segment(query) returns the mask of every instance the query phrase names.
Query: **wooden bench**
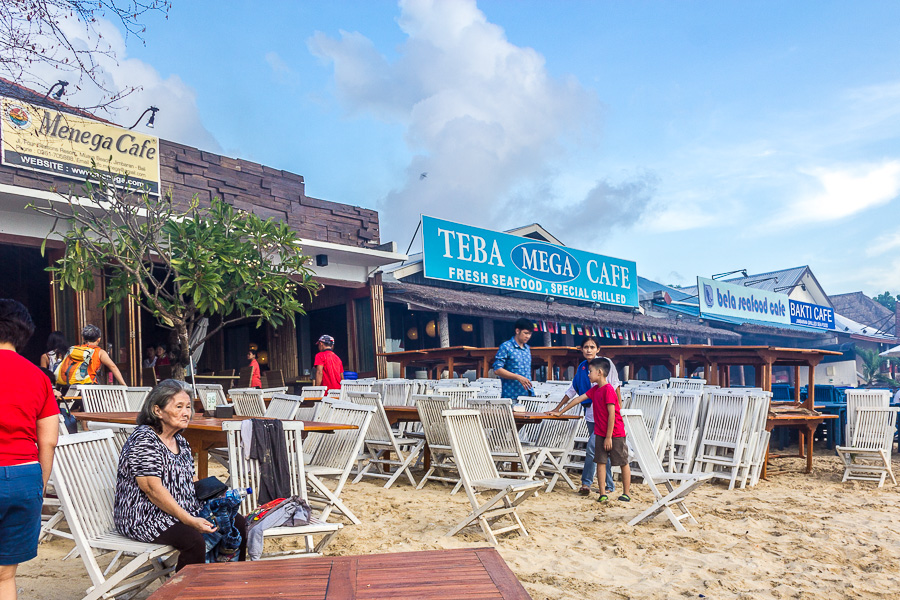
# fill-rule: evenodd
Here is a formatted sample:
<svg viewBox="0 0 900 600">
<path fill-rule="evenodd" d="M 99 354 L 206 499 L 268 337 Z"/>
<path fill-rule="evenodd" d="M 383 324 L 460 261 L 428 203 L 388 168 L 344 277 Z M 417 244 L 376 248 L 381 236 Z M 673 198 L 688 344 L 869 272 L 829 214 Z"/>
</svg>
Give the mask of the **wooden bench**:
<svg viewBox="0 0 900 600">
<path fill-rule="evenodd" d="M 454 600 L 471 599 L 532 600 L 529 595 L 497 551 L 491 547 L 433 551 L 410 552 L 357 556 L 323 557 L 237 563 L 190 565 L 150 596 L 147 600 L 219 600 L 224 597 L 234 600 L 278 597 L 283 600 L 335 600 L 404 598 Z"/>
</svg>

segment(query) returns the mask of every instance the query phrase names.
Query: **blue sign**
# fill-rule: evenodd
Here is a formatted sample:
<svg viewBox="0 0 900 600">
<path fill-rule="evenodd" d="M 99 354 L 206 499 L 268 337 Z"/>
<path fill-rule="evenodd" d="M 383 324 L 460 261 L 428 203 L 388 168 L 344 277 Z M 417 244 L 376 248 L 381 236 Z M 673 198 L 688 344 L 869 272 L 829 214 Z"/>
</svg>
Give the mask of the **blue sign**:
<svg viewBox="0 0 900 600">
<path fill-rule="evenodd" d="M 424 276 L 429 278 L 520 292 L 526 292 L 629 307 L 638 307 L 637 275 L 635 262 L 585 252 L 549 243 L 423 216 L 422 225 L 424 244 Z"/>
<path fill-rule="evenodd" d="M 790 300 L 790 315 L 791 323 L 799 325 L 824 329 L 835 329 L 834 311 L 829 307 Z"/>
</svg>

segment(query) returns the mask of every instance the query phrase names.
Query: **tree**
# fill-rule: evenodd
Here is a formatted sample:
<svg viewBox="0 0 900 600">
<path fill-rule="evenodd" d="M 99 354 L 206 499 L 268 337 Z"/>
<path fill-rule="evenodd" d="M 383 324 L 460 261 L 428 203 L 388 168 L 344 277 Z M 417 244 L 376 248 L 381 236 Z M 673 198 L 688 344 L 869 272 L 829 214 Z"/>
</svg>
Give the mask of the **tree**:
<svg viewBox="0 0 900 600">
<path fill-rule="evenodd" d="M 890 292 L 886 291 L 885 292 L 874 297 L 873 300 L 884 306 L 893 312 L 896 308 L 897 301 L 900 301 L 900 294 L 893 296 Z"/>
<path fill-rule="evenodd" d="M 229 324 L 255 318 L 257 327 L 266 321 L 276 327 L 300 314 L 305 314 L 299 296 L 304 292 L 311 296 L 318 288 L 300 247 L 297 234 L 284 223 L 239 210 L 215 197 L 207 208 L 195 197 L 185 209 L 179 210 L 168 195 L 159 199 L 114 188 L 95 174 L 89 178 L 101 183 L 85 183 L 83 196 L 61 195 L 65 202 L 46 201 L 29 207 L 56 220 L 47 236 L 58 235 L 65 243 L 64 256 L 49 268 L 59 283 L 80 290 L 93 289 L 96 272 L 107 274 L 106 297 L 99 307 L 120 310 L 124 300 L 130 297 L 176 335 L 180 349 L 176 361 L 175 378 L 183 378 L 183 367 L 189 364 L 189 342 L 203 317 L 222 316 L 194 346 L 205 342 Z"/>
<path fill-rule="evenodd" d="M 73 78 L 73 84 L 79 88 L 89 83 L 101 91 L 101 99 L 97 106 L 81 108 L 105 107 L 136 90 L 132 87 L 118 91 L 111 89 L 100 63 L 104 59 L 117 60 L 111 44 L 103 38 L 99 25 L 101 19 L 109 19 L 124 30 L 125 38 L 134 37 L 142 41 L 146 29 L 141 18 L 155 12 L 167 15 L 172 4 L 167 0 L 3 0 L 0 4 L 0 73 L 15 82 L 30 88 L 48 88 L 59 76 Z M 52 79 L 48 79 L 47 72 L 57 73 Z"/>
<path fill-rule="evenodd" d="M 857 348 L 856 353 L 862 360 L 862 375 L 863 385 L 870 386 L 881 386 L 894 384 L 894 381 L 889 376 L 882 373 L 883 365 L 888 364 L 900 365 L 900 361 L 896 359 L 884 357 L 876 350 L 872 350 L 861 348 Z"/>
</svg>

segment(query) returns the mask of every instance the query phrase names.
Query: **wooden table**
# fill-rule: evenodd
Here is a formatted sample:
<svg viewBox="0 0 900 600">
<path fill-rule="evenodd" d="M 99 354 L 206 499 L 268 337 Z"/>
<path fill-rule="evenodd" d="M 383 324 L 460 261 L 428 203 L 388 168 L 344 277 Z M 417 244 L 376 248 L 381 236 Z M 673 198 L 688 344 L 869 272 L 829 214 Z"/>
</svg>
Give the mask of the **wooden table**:
<svg viewBox="0 0 900 600">
<path fill-rule="evenodd" d="M 462 549 L 381 554 L 361 556 L 315 557 L 284 560 L 194 565 L 189 565 L 150 596 L 148 600 L 253 600 L 265 598 L 278 598 L 282 600 L 336 600 L 375 599 L 466 600 L 472 599 L 531 600 L 529 595 L 497 551 L 492 548 L 467 548 Z"/>
<path fill-rule="evenodd" d="M 235 380 L 240 379 L 240 375 L 234 375 L 230 376 L 224 375 L 194 375 L 193 378 L 197 380 L 222 380 L 220 379 Z"/>
<path fill-rule="evenodd" d="M 181 432 L 193 450 L 198 456 L 197 464 L 198 478 L 208 477 L 208 450 L 215 448 L 224 447 L 227 443 L 226 432 L 222 430 L 222 424 L 228 421 L 243 420 L 251 417 L 235 417 L 228 419 L 222 419 L 195 415 L 191 420 L 187 428 Z M 76 412 L 72 415 L 79 421 L 124 424 L 135 424 L 138 412 Z M 331 433 L 337 430 L 358 429 L 356 425 L 310 421 L 304 421 L 304 437 L 308 432 Z"/>
<path fill-rule="evenodd" d="M 772 432 L 774 428 L 779 427 L 795 428 L 801 430 L 801 440 L 800 455 L 770 455 L 767 448 L 762 474 L 763 479 L 767 476 L 767 466 L 769 458 L 782 458 L 790 456 L 796 456 L 803 457 L 804 443 L 806 447 L 805 452 L 807 463 L 805 473 L 812 473 L 813 439 L 816 428 L 826 420 L 838 418 L 838 416 L 821 414 L 808 409 L 792 406 L 772 406 L 766 424 L 766 431 Z"/>
</svg>

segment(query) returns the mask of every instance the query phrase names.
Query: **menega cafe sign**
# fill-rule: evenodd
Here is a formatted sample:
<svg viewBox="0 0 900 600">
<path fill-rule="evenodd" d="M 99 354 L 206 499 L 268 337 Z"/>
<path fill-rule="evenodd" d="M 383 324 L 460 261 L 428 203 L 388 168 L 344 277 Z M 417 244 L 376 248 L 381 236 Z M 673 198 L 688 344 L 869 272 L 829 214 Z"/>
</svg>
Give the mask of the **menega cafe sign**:
<svg viewBox="0 0 900 600">
<path fill-rule="evenodd" d="M 636 266 L 634 262 L 585 252 L 531 239 L 422 216 L 422 227 L 424 243 L 424 276 L 429 278 L 514 291 L 527 292 L 630 307 L 638 306 Z"/>
<path fill-rule="evenodd" d="M 94 164 L 101 177 L 109 177 L 110 171 L 114 178 L 113 185 L 155 195 L 159 195 L 159 143 L 158 138 L 78 116 L 32 105 L 9 98 L 2 98 L 2 125 L 0 129 L 0 149 L 2 164 L 84 181 L 96 175 L 90 172 Z"/>
</svg>

